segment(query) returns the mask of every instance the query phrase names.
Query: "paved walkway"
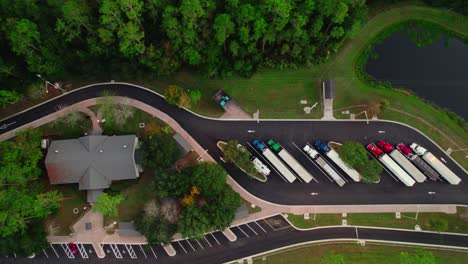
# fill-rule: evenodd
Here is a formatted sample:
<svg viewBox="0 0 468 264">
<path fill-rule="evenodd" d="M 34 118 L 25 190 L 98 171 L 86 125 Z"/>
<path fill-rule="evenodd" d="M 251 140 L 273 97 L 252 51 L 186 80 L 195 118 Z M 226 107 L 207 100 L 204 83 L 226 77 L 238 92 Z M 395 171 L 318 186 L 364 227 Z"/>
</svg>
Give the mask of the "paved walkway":
<svg viewBox="0 0 468 264">
<path fill-rule="evenodd" d="M 90 119 L 92 123 L 92 131 L 89 132 L 93 135 L 101 135 L 103 130 L 102 129 L 98 120 L 98 118 L 93 111 L 86 107 L 82 106 L 83 107 L 79 107 L 77 110 L 87 115 Z"/>
<path fill-rule="evenodd" d="M 333 100 L 331 99 L 324 99 L 324 117 L 323 115 L 322 120 L 335 120 L 334 116 L 333 115 Z"/>
</svg>

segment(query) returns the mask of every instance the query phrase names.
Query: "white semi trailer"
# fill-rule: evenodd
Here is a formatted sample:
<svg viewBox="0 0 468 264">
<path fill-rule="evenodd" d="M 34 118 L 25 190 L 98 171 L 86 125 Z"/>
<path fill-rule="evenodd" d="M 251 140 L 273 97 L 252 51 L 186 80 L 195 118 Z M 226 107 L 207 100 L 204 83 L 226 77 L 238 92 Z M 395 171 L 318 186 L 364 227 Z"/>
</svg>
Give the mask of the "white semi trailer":
<svg viewBox="0 0 468 264">
<path fill-rule="evenodd" d="M 321 140 L 316 140 L 314 143 L 315 147 L 323 154 L 327 156 L 329 158 L 342 170 L 352 179 L 356 182 L 359 182 L 361 178 L 361 175 L 353 168 L 349 166 L 340 158 L 338 153 L 333 149 L 328 146 L 329 145 L 324 142 L 319 141 Z"/>
<path fill-rule="evenodd" d="M 453 185 L 458 185 L 461 181 L 461 179 L 445 165 L 430 152 L 416 143 L 411 143 L 410 148 L 433 168 L 448 182 Z"/>
<path fill-rule="evenodd" d="M 281 147 L 279 143 L 275 142 L 271 139 L 268 142 L 268 144 L 288 166 L 301 178 L 304 182 L 309 183 L 313 178 L 311 174 L 293 157 L 291 156 L 289 152 L 282 147 Z"/>
<path fill-rule="evenodd" d="M 278 157 L 262 142 L 258 140 L 253 140 L 252 143 L 253 145 L 273 166 L 287 181 L 291 183 L 295 181 L 297 179 L 294 175 Z"/>
<path fill-rule="evenodd" d="M 411 187 L 415 184 L 415 180 L 406 173 L 397 163 L 374 144 L 368 144 L 367 148 L 384 166 L 404 184 L 409 187 Z"/>
<path fill-rule="evenodd" d="M 341 187 L 347 182 L 328 164 L 319 154 L 316 150 L 307 144 L 308 145 L 305 145 L 303 149 L 306 154 L 313 159 L 324 172 L 329 175 L 332 179 L 336 183 Z"/>
<path fill-rule="evenodd" d="M 395 148 L 390 144 L 382 140 L 380 140 L 377 145 L 395 161 L 399 165 L 414 179 L 418 182 L 420 183 L 424 182 L 427 179 L 425 175 L 420 171 L 404 156 L 403 156 L 401 152 Z"/>
</svg>

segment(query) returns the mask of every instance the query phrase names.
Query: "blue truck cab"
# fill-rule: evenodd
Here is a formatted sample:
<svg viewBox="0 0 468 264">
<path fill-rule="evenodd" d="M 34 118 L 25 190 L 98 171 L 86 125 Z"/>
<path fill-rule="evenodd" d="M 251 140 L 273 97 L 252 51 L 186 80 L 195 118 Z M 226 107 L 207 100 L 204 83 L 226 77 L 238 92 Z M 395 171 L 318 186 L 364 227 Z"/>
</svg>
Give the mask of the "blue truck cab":
<svg viewBox="0 0 468 264">
<path fill-rule="evenodd" d="M 254 139 L 252 142 L 252 144 L 257 150 L 262 151 L 266 148 L 267 148 L 265 144 L 259 140 L 258 139 Z"/>
<path fill-rule="evenodd" d="M 330 151 L 329 147 L 328 146 L 325 142 L 321 142 L 320 140 L 316 140 L 314 143 L 314 145 L 320 153 L 325 154 Z"/>
</svg>

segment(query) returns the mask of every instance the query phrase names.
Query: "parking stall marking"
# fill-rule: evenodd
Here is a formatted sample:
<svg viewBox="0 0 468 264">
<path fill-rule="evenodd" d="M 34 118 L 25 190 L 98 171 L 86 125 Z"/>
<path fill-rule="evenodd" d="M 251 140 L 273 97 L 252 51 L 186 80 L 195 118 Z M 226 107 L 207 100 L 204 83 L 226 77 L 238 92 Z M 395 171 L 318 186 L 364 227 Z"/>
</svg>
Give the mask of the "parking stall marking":
<svg viewBox="0 0 468 264">
<path fill-rule="evenodd" d="M 217 238 L 212 234 L 214 233 L 210 233 L 210 234 L 215 240 L 218 244 L 219 245 L 221 245 Z"/>
<path fill-rule="evenodd" d="M 152 247 L 151 245 L 150 248 L 155 258 L 158 259 L 158 258 L 155 252 Z"/>
<path fill-rule="evenodd" d="M 196 239 L 194 239 L 203 250 L 204 248 L 200 242 Z"/>
<path fill-rule="evenodd" d="M 208 244 L 210 247 L 214 247 L 212 245 L 206 237 L 205 235 L 204 239 Z"/>
<path fill-rule="evenodd" d="M 255 235 L 258 235 L 258 233 L 253 229 L 252 228 L 248 223 L 246 223 L 247 227 L 253 232 L 254 232 Z"/>
<path fill-rule="evenodd" d="M 186 254 L 188 254 L 187 250 L 184 248 L 180 241 L 177 241 L 180 246 Z"/>
<path fill-rule="evenodd" d="M 236 226 L 246 237 L 250 237 L 244 230 L 239 227 L 241 226 Z"/>
<path fill-rule="evenodd" d="M 59 257 L 60 259 L 60 257 L 57 252 L 53 246 L 53 244 L 50 244 L 50 246 L 54 252 L 58 259 Z"/>
<path fill-rule="evenodd" d="M 87 253 L 85 248 L 84 248 L 83 244 L 76 244 L 77 247 L 80 254 L 82 258 L 84 258 L 88 259 L 89 257 Z"/>
<path fill-rule="evenodd" d="M 48 258 L 49 258 L 48 254 L 46 252 L 44 248 L 43 251 L 43 252 L 47 259 Z"/>
<path fill-rule="evenodd" d="M 140 243 L 139 246 L 145 257 L 146 259 L 147 257 L 147 256 L 144 250 L 143 249 L 143 248 Z"/>
<path fill-rule="evenodd" d="M 122 259 L 122 255 L 120 251 L 117 246 L 118 245 L 113 244 L 109 244 L 109 245 L 113 252 L 115 257 L 119 259 Z"/>
<path fill-rule="evenodd" d="M 267 233 L 267 231 L 256 221 L 253 222 L 265 233 Z"/>
<path fill-rule="evenodd" d="M 75 258 L 75 257 L 68 245 L 66 244 L 61 243 L 60 245 L 65 252 L 68 258 Z"/>
<path fill-rule="evenodd" d="M 193 251 L 197 251 L 195 249 L 188 239 L 184 240 L 187 242 L 192 249 Z"/>
<path fill-rule="evenodd" d="M 136 259 L 137 257 L 137 256 L 131 245 L 125 244 L 125 249 L 126 247 L 127 251 L 132 259 Z"/>
</svg>

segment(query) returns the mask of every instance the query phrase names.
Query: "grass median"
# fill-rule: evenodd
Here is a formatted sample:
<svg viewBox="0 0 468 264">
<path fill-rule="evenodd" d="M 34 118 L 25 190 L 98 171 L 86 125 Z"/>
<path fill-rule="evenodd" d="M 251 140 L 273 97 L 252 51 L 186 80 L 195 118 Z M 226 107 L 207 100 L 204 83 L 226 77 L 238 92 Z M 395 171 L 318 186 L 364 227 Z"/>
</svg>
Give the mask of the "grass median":
<svg viewBox="0 0 468 264">
<path fill-rule="evenodd" d="M 267 264 L 294 263 L 298 264 L 305 263 L 309 264 L 314 263 L 322 263 L 323 258 L 331 252 L 341 255 L 344 259 L 345 263 L 372 264 L 377 263 L 381 264 L 400 263 L 400 256 L 401 252 L 406 252 L 411 253 L 415 252 L 416 247 L 406 246 L 401 246 L 393 244 L 386 244 L 366 243 L 365 247 L 352 242 L 343 242 L 332 244 L 318 244 L 306 245 L 294 248 L 283 250 L 266 255 L 253 258 L 253 264 Z M 468 252 L 461 252 L 445 249 L 425 248 L 424 251 L 429 251 L 434 255 L 437 264 L 438 263 L 465 264 L 468 257 Z"/>
<path fill-rule="evenodd" d="M 345 218 L 340 214 L 317 214 L 314 221 L 314 215 L 310 213 L 310 219 L 306 220 L 303 215 L 298 215 L 288 214 L 289 221 L 295 226 L 299 228 L 308 228 L 341 225 L 343 219 L 346 219 L 348 225 L 394 228 L 403 229 L 414 230 L 417 224 L 422 230 L 431 231 L 436 231 L 460 233 L 464 233 L 468 234 L 468 208 L 464 207 L 457 207 L 457 213 L 453 214 L 439 213 L 401 213 L 401 218 L 397 219 L 395 213 L 348 213 Z"/>
</svg>

